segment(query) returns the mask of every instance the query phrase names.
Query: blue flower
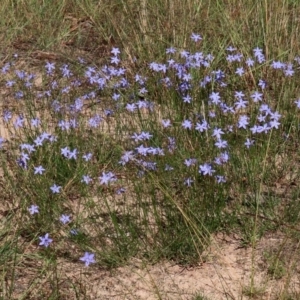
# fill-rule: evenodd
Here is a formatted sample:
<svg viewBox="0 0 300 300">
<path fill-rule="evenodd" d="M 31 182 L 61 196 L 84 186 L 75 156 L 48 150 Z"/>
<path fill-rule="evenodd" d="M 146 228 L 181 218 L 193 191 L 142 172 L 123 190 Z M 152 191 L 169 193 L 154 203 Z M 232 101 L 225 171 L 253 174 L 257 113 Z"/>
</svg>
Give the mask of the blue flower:
<svg viewBox="0 0 300 300">
<path fill-rule="evenodd" d="M 136 104 L 134 103 L 130 104 L 129 102 L 127 105 L 126 103 L 126 109 L 130 112 L 134 112 L 137 108 Z"/>
<path fill-rule="evenodd" d="M 112 95 L 112 99 L 115 101 L 118 101 L 121 96 L 120 94 L 115 93 Z"/>
<path fill-rule="evenodd" d="M 176 51 L 176 49 L 172 47 L 166 49 L 166 54 L 174 54 Z"/>
<path fill-rule="evenodd" d="M 44 237 L 42 236 L 43 237 L 39 237 L 39 238 L 41 242 L 38 244 L 41 246 L 43 246 L 47 248 L 53 240 L 50 238 L 49 239 L 49 235 L 47 232 Z"/>
<path fill-rule="evenodd" d="M 201 173 L 203 175 L 207 175 L 211 176 L 215 171 L 210 164 L 206 163 L 204 164 L 199 166 L 199 173 Z"/>
<path fill-rule="evenodd" d="M 47 62 L 45 66 L 46 70 L 46 72 L 48 75 L 52 74 L 55 69 L 55 63 L 53 63 Z"/>
<path fill-rule="evenodd" d="M 120 54 L 120 52 L 119 48 L 117 48 L 113 47 L 111 51 L 111 52 L 114 56 L 118 56 L 116 55 Z"/>
<path fill-rule="evenodd" d="M 168 119 L 164 120 L 161 120 L 161 122 L 164 128 L 166 128 L 170 126 L 171 126 L 171 121 Z M 299 109 L 300 107 L 300 98 L 299 100 Z"/>
<path fill-rule="evenodd" d="M 59 186 L 55 184 L 49 188 L 51 189 L 51 190 L 53 194 L 58 193 L 60 192 L 61 186 Z"/>
<path fill-rule="evenodd" d="M 262 101 L 263 94 L 257 91 L 255 91 L 255 92 L 251 94 L 251 98 L 253 99 L 253 102 L 257 102 Z"/>
<path fill-rule="evenodd" d="M 14 127 L 16 128 L 23 127 L 24 125 L 24 121 L 25 121 L 24 117 L 20 115 L 20 117 L 19 115 L 14 123 Z"/>
<path fill-rule="evenodd" d="M 193 158 L 189 158 L 191 159 L 185 159 L 184 164 L 188 167 L 195 165 L 197 163 L 197 159 Z"/>
<path fill-rule="evenodd" d="M 187 95 L 182 98 L 184 103 L 191 103 L 192 99 L 190 95 Z"/>
<path fill-rule="evenodd" d="M 194 181 L 194 180 L 189 177 L 190 178 L 185 179 L 184 184 L 185 185 L 189 187 L 191 186 Z"/>
<path fill-rule="evenodd" d="M 41 166 L 37 166 L 39 167 L 34 167 L 35 170 L 34 171 L 35 176 L 37 174 L 44 174 L 42 173 L 46 170 Z"/>
<path fill-rule="evenodd" d="M 116 56 L 112 56 L 114 57 L 111 57 L 111 64 L 113 64 L 118 65 L 120 63 L 120 59 Z"/>
<path fill-rule="evenodd" d="M 148 154 L 149 148 L 144 146 L 145 145 L 141 145 L 135 148 L 137 150 L 138 154 L 142 154 L 140 155 L 145 156 Z"/>
<path fill-rule="evenodd" d="M 184 120 L 182 123 L 182 127 L 186 129 L 192 129 L 192 122 L 189 120 Z"/>
<path fill-rule="evenodd" d="M 241 98 L 239 100 L 235 102 L 236 110 L 238 110 L 242 108 L 245 108 L 247 105 L 248 101 L 244 100 Z"/>
<path fill-rule="evenodd" d="M 73 235 L 78 235 L 78 230 L 74 228 L 70 230 L 70 234 Z"/>
<path fill-rule="evenodd" d="M 173 167 L 169 165 L 165 165 L 165 171 L 171 171 L 175 169 Z"/>
<path fill-rule="evenodd" d="M 3 146 L 4 141 L 5 143 L 5 139 L 1 137 L 0 138 L 0 150 Z"/>
<path fill-rule="evenodd" d="M 64 147 L 66 148 L 61 148 L 61 153 L 64 157 L 68 158 L 70 150 L 69 147 Z"/>
<path fill-rule="evenodd" d="M 235 73 L 239 75 L 240 76 L 242 76 L 244 73 L 244 71 L 243 67 L 238 67 L 240 68 L 237 68 Z"/>
<path fill-rule="evenodd" d="M 263 89 L 265 89 L 267 85 L 266 81 L 261 79 L 260 78 L 258 85 L 259 86 Z"/>
<path fill-rule="evenodd" d="M 62 214 L 60 218 L 60 221 L 64 224 L 65 224 L 71 221 L 70 218 L 70 217 L 71 216 Z"/>
<path fill-rule="evenodd" d="M 226 48 L 227 51 L 232 52 L 236 50 L 238 50 L 232 46 L 230 46 Z"/>
<path fill-rule="evenodd" d="M 122 187 L 116 190 L 116 194 L 118 195 L 122 194 L 126 192 L 126 189 Z"/>
<path fill-rule="evenodd" d="M 215 177 L 217 181 L 217 183 L 225 183 L 226 181 L 225 177 L 221 175 L 216 175 Z"/>
<path fill-rule="evenodd" d="M 90 265 L 91 263 L 95 263 L 96 262 L 94 258 L 94 254 L 93 253 L 85 252 L 84 256 L 79 259 L 84 262 L 86 267 Z"/>
<path fill-rule="evenodd" d="M 195 129 L 198 131 L 203 132 L 208 130 L 209 126 L 209 125 L 206 120 L 203 120 L 202 123 L 197 122 L 196 125 Z"/>
<path fill-rule="evenodd" d="M 250 67 L 254 66 L 254 60 L 250 58 L 249 57 L 246 61 L 247 66 Z"/>
<path fill-rule="evenodd" d="M 76 160 L 77 158 L 77 151 L 76 147 L 73 151 L 69 151 L 68 155 L 68 159 L 72 159 L 72 158 Z"/>
<path fill-rule="evenodd" d="M 247 148 L 251 148 L 249 147 L 252 146 L 254 144 L 254 140 L 252 140 L 248 138 L 247 138 L 245 143 L 244 144 Z"/>
<path fill-rule="evenodd" d="M 197 42 L 202 40 L 202 37 L 198 34 L 192 33 L 191 38 L 194 42 Z"/>
<path fill-rule="evenodd" d="M 212 136 L 218 138 L 216 139 L 220 139 L 222 134 L 224 134 L 223 130 L 220 128 L 216 128 L 218 127 L 214 128 Z"/>
<path fill-rule="evenodd" d="M 216 143 L 215 144 L 216 147 L 220 149 L 225 148 L 227 148 L 228 144 L 227 141 L 219 139 L 218 139 Z"/>
<path fill-rule="evenodd" d="M 92 180 L 90 176 L 88 175 L 83 175 L 81 181 L 83 183 L 89 184 Z"/>
<path fill-rule="evenodd" d="M 134 158 L 134 154 L 133 151 L 125 151 L 122 156 L 120 162 L 119 160 L 119 164 L 123 165 L 123 166 L 131 160 L 135 159 Z"/>
<path fill-rule="evenodd" d="M 33 204 L 34 205 L 31 205 L 28 209 L 31 215 L 39 213 L 39 207 L 38 206 Z"/>
<path fill-rule="evenodd" d="M 115 176 L 112 172 L 106 172 L 108 173 L 102 172 L 102 176 L 99 177 L 100 183 L 102 185 L 108 185 L 108 184 L 117 180 Z"/>
<path fill-rule="evenodd" d="M 248 119 L 249 121 L 249 117 L 245 115 L 241 115 L 239 118 L 238 124 L 238 128 L 241 128 L 246 129 L 247 125 L 249 124 Z"/>
</svg>

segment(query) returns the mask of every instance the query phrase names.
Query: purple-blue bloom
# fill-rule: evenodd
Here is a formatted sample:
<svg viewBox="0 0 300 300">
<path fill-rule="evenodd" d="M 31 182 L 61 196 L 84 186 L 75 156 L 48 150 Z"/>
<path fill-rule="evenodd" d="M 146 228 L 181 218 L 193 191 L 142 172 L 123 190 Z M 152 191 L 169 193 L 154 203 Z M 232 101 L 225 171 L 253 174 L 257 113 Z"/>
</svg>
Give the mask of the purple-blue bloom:
<svg viewBox="0 0 300 300">
<path fill-rule="evenodd" d="M 71 221 L 70 218 L 70 216 L 68 215 L 62 214 L 60 218 L 60 221 L 64 224 L 66 224 Z"/>
<path fill-rule="evenodd" d="M 218 139 L 216 143 L 215 141 L 215 146 L 220 149 L 225 148 L 227 148 L 228 144 L 228 142 L 224 140 L 220 139 Z"/>
<path fill-rule="evenodd" d="M 225 177 L 221 175 L 216 175 L 215 177 L 217 181 L 217 183 L 221 184 L 219 183 L 225 183 L 226 181 Z"/>
<path fill-rule="evenodd" d="M 190 95 L 187 95 L 182 97 L 184 103 L 191 103 L 192 99 Z"/>
<path fill-rule="evenodd" d="M 168 137 L 168 151 L 172 153 L 176 148 L 176 141 L 174 137 Z"/>
<path fill-rule="evenodd" d="M 46 70 L 46 73 L 49 75 L 51 75 L 55 69 L 55 63 L 53 63 L 47 62 L 45 66 Z"/>
<path fill-rule="evenodd" d="M 209 114 L 208 114 L 210 118 L 215 118 L 216 116 L 216 115 L 215 111 L 209 111 Z"/>
<path fill-rule="evenodd" d="M 39 213 L 39 207 L 38 206 L 33 204 L 34 205 L 32 205 L 28 208 L 28 212 L 29 211 L 31 215 Z"/>
<path fill-rule="evenodd" d="M 239 118 L 238 123 L 238 128 L 241 128 L 246 129 L 246 128 L 249 123 L 249 117 L 245 115 L 241 115 Z"/>
<path fill-rule="evenodd" d="M 231 44 L 230 46 L 225 49 L 230 52 L 233 52 L 238 49 L 232 46 Z"/>
<path fill-rule="evenodd" d="M 216 163 L 214 164 L 221 165 L 228 162 L 229 158 L 229 156 L 228 152 L 224 152 L 222 153 L 217 157 L 216 157 L 214 161 Z"/>
<path fill-rule="evenodd" d="M 39 167 L 34 167 L 34 174 L 36 175 L 37 174 L 41 174 L 39 175 L 44 174 L 42 173 L 46 170 L 41 166 L 37 166 Z"/>
<path fill-rule="evenodd" d="M 64 147 L 66 148 L 61 148 L 61 153 L 64 157 L 68 158 L 69 156 L 69 151 L 70 153 L 69 147 Z"/>
<path fill-rule="evenodd" d="M 161 121 L 161 122 L 164 128 L 166 128 L 170 126 L 171 126 L 171 121 L 168 119 L 164 120 Z M 300 104 L 300 100 L 299 98 L 299 102 Z M 299 107 L 300 109 L 300 105 L 299 103 Z"/>
<path fill-rule="evenodd" d="M 139 141 L 148 140 L 154 136 L 152 135 L 148 132 L 141 132 L 140 134 L 136 133 L 135 133 L 130 137 L 135 140 L 135 142 Z"/>
<path fill-rule="evenodd" d="M 222 134 L 224 134 L 224 132 L 221 128 L 217 128 L 217 127 L 213 129 L 213 133 L 212 136 L 218 138 L 216 139 L 220 139 Z"/>
<path fill-rule="evenodd" d="M 86 267 L 90 265 L 91 263 L 95 263 L 96 262 L 94 256 L 94 254 L 93 253 L 85 252 L 84 256 L 79 259 L 84 262 Z"/>
<path fill-rule="evenodd" d="M 141 144 L 141 145 L 135 148 L 138 153 L 139 154 L 143 156 L 147 156 L 147 153 L 148 155 L 150 149 L 149 147 L 145 147 L 145 146 Z"/>
<path fill-rule="evenodd" d="M 119 187 L 116 191 L 117 196 L 118 195 L 122 194 L 126 192 L 126 189 L 122 187 L 120 189 Z"/>
<path fill-rule="evenodd" d="M 257 102 L 262 101 L 263 94 L 257 91 L 253 92 L 251 95 L 252 100 L 253 98 L 253 102 Z"/>
<path fill-rule="evenodd" d="M 47 248 L 53 240 L 50 238 L 48 233 L 46 233 L 45 236 L 39 237 L 39 238 L 41 242 L 38 244 L 41 246 L 43 246 Z"/>
<path fill-rule="evenodd" d="M 237 68 L 235 73 L 239 75 L 240 76 L 242 76 L 243 75 L 245 71 L 244 71 L 243 67 L 238 67 L 240 68 Z"/>
<path fill-rule="evenodd" d="M 24 117 L 20 115 L 21 116 L 18 116 L 14 123 L 14 127 L 17 128 L 23 127 L 24 125 L 24 121 L 25 121 Z"/>
<path fill-rule="evenodd" d="M 111 52 L 114 56 L 118 56 L 120 53 L 120 52 L 119 48 L 113 47 L 111 51 Z"/>
<path fill-rule="evenodd" d="M 236 110 L 243 108 L 245 108 L 247 105 L 248 101 L 244 100 L 241 98 L 239 100 L 235 102 Z"/>
<path fill-rule="evenodd" d="M 131 103 L 127 103 L 126 105 L 126 109 L 130 112 L 134 112 L 137 108 L 137 105 L 134 103 L 129 104 Z"/>
<path fill-rule="evenodd" d="M 113 100 L 115 101 L 120 100 L 118 99 L 122 96 L 120 94 L 116 93 L 114 93 L 112 97 Z"/>
<path fill-rule="evenodd" d="M 120 59 L 116 56 L 112 56 L 114 57 L 111 57 L 111 63 L 117 65 L 120 63 Z"/>
<path fill-rule="evenodd" d="M 171 171 L 175 169 L 173 167 L 169 165 L 165 165 L 165 169 L 163 170 L 167 171 Z"/>
<path fill-rule="evenodd" d="M 192 122 L 189 120 L 184 120 L 182 123 L 182 127 L 186 129 L 192 129 Z"/>
<path fill-rule="evenodd" d="M 75 147 L 75 150 L 74 148 L 72 152 L 71 149 L 68 154 L 68 159 L 75 159 L 76 161 L 77 157 L 77 151 L 78 151 Z"/>
<path fill-rule="evenodd" d="M 199 173 L 203 175 L 207 175 L 212 176 L 212 175 L 215 171 L 210 164 L 206 163 L 204 164 L 199 166 Z"/>
<path fill-rule="evenodd" d="M 280 124 L 277 120 L 271 120 L 269 123 L 269 127 L 272 128 L 278 129 Z"/>
<path fill-rule="evenodd" d="M 74 228 L 70 230 L 70 234 L 73 235 L 78 235 L 78 230 Z"/>
<path fill-rule="evenodd" d="M 255 63 L 253 59 L 249 58 L 246 60 L 246 63 L 249 68 L 250 67 L 254 66 L 254 62 Z"/>
<path fill-rule="evenodd" d="M 219 94 L 219 92 L 212 92 L 209 97 L 209 98 L 213 104 L 217 105 L 221 102 L 221 98 Z"/>
<path fill-rule="evenodd" d="M 251 148 L 249 147 L 252 146 L 254 144 L 254 140 L 252 140 L 248 138 L 247 138 L 245 143 L 244 144 L 247 148 Z"/>
<path fill-rule="evenodd" d="M 59 186 L 55 184 L 49 188 L 51 189 L 51 190 L 53 194 L 58 193 L 60 192 L 61 186 Z"/>
<path fill-rule="evenodd" d="M 3 119 L 6 124 L 12 117 L 12 113 L 10 111 L 6 110 L 4 110 L 3 115 Z"/>
<path fill-rule="evenodd" d="M 197 122 L 196 125 L 195 129 L 200 132 L 203 132 L 208 130 L 209 127 L 210 129 L 210 127 L 206 120 L 203 120 L 202 123 Z"/>
<path fill-rule="evenodd" d="M 266 81 L 261 79 L 260 78 L 258 85 L 259 86 L 263 89 L 265 89 L 267 85 Z"/>
<path fill-rule="evenodd" d="M 174 54 L 176 51 L 176 49 L 172 47 L 166 49 L 166 54 Z"/>
<path fill-rule="evenodd" d="M 92 178 L 88 175 L 83 175 L 81 181 L 82 183 L 89 184 L 92 180 Z"/>
<path fill-rule="evenodd" d="M 185 159 L 184 164 L 188 167 L 195 165 L 197 163 L 197 159 L 193 158 L 189 158 L 191 159 Z"/>
<path fill-rule="evenodd" d="M 87 161 L 91 160 L 92 156 L 92 153 L 86 153 L 81 157 L 86 161 Z"/>
<path fill-rule="evenodd" d="M 189 188 L 191 186 L 194 181 L 193 179 L 189 177 L 190 178 L 185 179 L 184 181 L 184 185 L 188 186 Z"/>
<path fill-rule="evenodd" d="M 119 164 L 123 165 L 123 166 L 131 160 L 133 160 L 135 156 L 134 155 L 133 151 L 125 151 L 122 156 L 120 162 L 119 160 Z"/>
<path fill-rule="evenodd" d="M 194 42 L 197 42 L 202 40 L 202 38 L 200 34 L 192 33 L 191 38 Z"/>
<path fill-rule="evenodd" d="M 103 185 L 108 185 L 108 184 L 117 180 L 115 176 L 112 172 L 106 172 L 108 173 L 102 172 L 102 176 L 99 177 L 100 184 Z"/>
<path fill-rule="evenodd" d="M 0 138 L 0 150 L 3 146 L 4 141 L 5 143 L 5 139 L 1 137 Z"/>
<path fill-rule="evenodd" d="M 39 126 L 40 122 L 40 119 L 38 118 L 34 118 L 32 119 L 31 120 L 31 124 L 34 128 L 35 127 Z"/>
<path fill-rule="evenodd" d="M 60 69 L 62 73 L 63 77 L 65 77 L 69 78 L 73 75 L 69 69 L 69 66 L 65 64 L 66 65 L 63 65 Z"/>
</svg>

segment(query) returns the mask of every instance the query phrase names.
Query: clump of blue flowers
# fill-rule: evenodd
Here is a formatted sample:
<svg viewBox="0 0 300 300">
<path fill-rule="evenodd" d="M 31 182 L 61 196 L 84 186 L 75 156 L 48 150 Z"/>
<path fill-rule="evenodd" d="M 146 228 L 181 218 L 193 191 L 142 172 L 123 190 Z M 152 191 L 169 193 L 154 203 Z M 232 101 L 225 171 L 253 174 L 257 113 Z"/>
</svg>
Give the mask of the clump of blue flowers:
<svg viewBox="0 0 300 300">
<path fill-rule="evenodd" d="M 148 221 L 147 210 L 143 210 L 145 220 L 141 222 L 141 214 L 137 209 L 150 194 L 154 199 L 149 205 L 149 212 L 156 223 L 171 232 L 175 227 L 171 225 L 175 216 L 177 222 L 184 223 L 176 205 L 183 205 L 195 222 L 201 224 L 213 215 L 220 217 L 232 192 L 232 185 L 239 186 L 239 179 L 247 174 L 247 165 L 244 161 L 251 162 L 252 156 L 261 163 L 265 156 L 266 142 L 273 136 L 287 135 L 284 119 L 288 118 L 279 104 L 281 100 L 276 98 L 268 72 L 273 72 L 291 80 L 299 71 L 300 58 L 296 57 L 293 62 L 267 61 L 263 49 L 255 47 L 251 55 L 246 55 L 233 46 L 224 49 L 223 65 L 218 66 L 213 54 L 201 49 L 202 36 L 193 32 L 191 36 L 191 51 L 171 47 L 166 49 L 166 61 L 149 62 L 146 68 L 138 72 L 126 69 L 120 48 L 113 48 L 108 63 L 101 66 L 88 65 L 81 59 L 77 69 L 68 64 L 49 62 L 44 65 L 42 87 L 35 84 L 36 74 L 16 69 L 16 61 L 6 62 L 1 69 L 2 77 L 7 78 L 3 87 L 18 105 L 20 110 L 3 108 L 2 121 L 10 134 L 8 138 L 0 137 L 0 148 L 8 147 L 14 158 L 10 165 L 13 171 L 24 179 L 27 195 L 20 193 L 19 198 L 27 202 L 27 213 L 31 216 L 29 221 L 41 225 L 43 221 L 48 220 L 47 228 L 55 231 L 57 226 L 64 226 L 62 230 L 73 231 L 72 241 L 88 240 L 79 232 L 92 233 L 108 246 L 121 240 L 130 245 L 130 237 L 142 235 L 132 233 L 132 228 L 143 228 Z M 300 106 L 299 95 L 294 94 L 283 106 L 298 110 Z M 51 232 L 39 237 L 39 246 L 48 247 L 53 241 L 50 237 Z M 96 262 L 93 253 L 87 252 L 80 259 L 87 266 Z M 129 220 L 137 220 L 135 226 L 127 227 L 121 221 L 124 216 Z M 128 209 L 121 210 L 110 197 L 129 205 Z M 165 194 L 171 195 L 176 204 L 170 210 Z M 101 209 L 111 217 L 111 222 L 101 220 Z M 126 201 L 130 192 L 139 204 Z M 157 189 L 162 186 L 169 191 L 163 195 Z M 70 229 L 72 222 L 82 230 Z M 57 238 L 63 240 L 71 237 L 62 235 Z M 27 101 L 32 101 L 32 108 L 28 108 Z M 159 210 L 163 219 L 158 221 Z M 131 213 L 137 218 L 128 217 Z"/>
</svg>

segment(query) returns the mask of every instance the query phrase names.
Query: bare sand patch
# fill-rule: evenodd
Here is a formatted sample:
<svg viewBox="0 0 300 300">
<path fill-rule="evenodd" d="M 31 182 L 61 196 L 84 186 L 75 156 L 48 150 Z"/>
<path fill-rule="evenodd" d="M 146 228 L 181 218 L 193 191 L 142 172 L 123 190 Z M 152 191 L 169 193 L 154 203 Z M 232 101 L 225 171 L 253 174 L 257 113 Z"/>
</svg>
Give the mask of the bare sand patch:
<svg viewBox="0 0 300 300">
<path fill-rule="evenodd" d="M 250 299 L 246 292 L 250 285 L 253 274 L 255 289 L 259 288 L 260 292 L 255 299 L 277 299 L 284 289 L 293 292 L 300 290 L 299 281 L 299 272 L 298 268 L 291 269 L 281 279 L 276 279 L 267 273 L 264 256 L 264 251 L 273 247 L 278 247 L 282 242 L 284 237 L 280 234 L 273 234 L 260 240 L 254 250 L 250 248 L 243 248 L 238 238 L 218 234 L 212 241 L 211 245 L 203 255 L 202 259 L 196 267 L 184 267 L 167 261 L 152 265 L 138 259 L 133 259 L 125 266 L 110 270 L 106 270 L 95 265 L 86 268 L 82 263 L 59 258 L 57 266 L 57 274 L 58 280 L 61 284 L 62 294 L 69 295 L 74 295 L 74 290 L 71 288 L 72 284 L 78 284 L 78 290 L 85 295 L 85 299 L 98 300 L 110 299 L 119 300 L 145 300 L 166 299 L 175 300 L 179 299 L 190 300 L 197 293 L 201 293 L 209 299 L 219 300 L 228 299 Z M 34 280 L 38 286 L 44 282 L 41 278 L 33 280 L 37 273 L 32 271 L 37 268 L 30 267 L 29 271 L 23 268 L 24 274 L 19 274 L 15 281 L 15 286 L 19 288 L 14 291 L 14 296 L 18 296 L 18 291 L 25 291 Z M 40 286 L 40 290 L 50 289 L 52 287 Z M 289 288 L 285 287 L 288 282 Z"/>
</svg>

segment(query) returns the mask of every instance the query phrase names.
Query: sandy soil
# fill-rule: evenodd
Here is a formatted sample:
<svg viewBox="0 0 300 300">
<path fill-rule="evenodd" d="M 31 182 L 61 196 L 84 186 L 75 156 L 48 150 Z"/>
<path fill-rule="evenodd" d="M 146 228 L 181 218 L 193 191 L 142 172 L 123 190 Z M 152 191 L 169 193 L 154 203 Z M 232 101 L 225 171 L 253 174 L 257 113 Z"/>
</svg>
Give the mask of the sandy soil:
<svg viewBox="0 0 300 300">
<path fill-rule="evenodd" d="M 86 287 L 86 292 L 90 299 L 102 299 L 129 300 L 138 299 L 142 300 L 167 299 L 193 299 L 196 293 L 201 293 L 209 299 L 219 300 L 226 299 L 249 299 L 247 292 L 251 283 L 251 275 L 254 279 L 255 297 L 250 299 L 276 299 L 282 293 L 285 285 L 289 281 L 289 292 L 299 292 L 299 273 L 295 268 L 287 269 L 285 274 L 279 279 L 274 279 L 272 275 L 267 274 L 267 264 L 264 256 L 265 252 L 278 247 L 283 243 L 283 236 L 274 235 L 263 238 L 257 245 L 255 251 L 250 248 L 242 248 L 239 239 L 232 237 L 218 235 L 212 242 L 211 246 L 203 256 L 203 260 L 197 267 L 185 268 L 169 262 L 164 262 L 150 266 L 139 260 L 132 260 L 128 266 L 118 268 L 113 271 L 106 271 L 100 270 L 95 267 L 83 268 L 73 264 L 64 264 L 63 271 L 67 277 L 81 277 L 83 283 Z M 293 260 L 293 254 L 290 259 L 290 267 Z"/>
</svg>

